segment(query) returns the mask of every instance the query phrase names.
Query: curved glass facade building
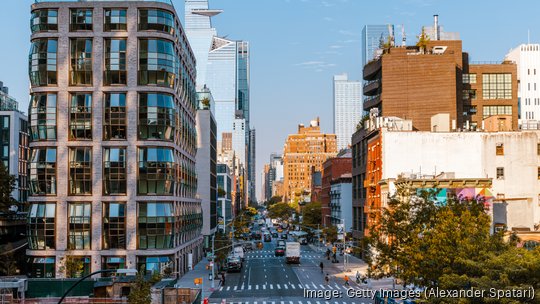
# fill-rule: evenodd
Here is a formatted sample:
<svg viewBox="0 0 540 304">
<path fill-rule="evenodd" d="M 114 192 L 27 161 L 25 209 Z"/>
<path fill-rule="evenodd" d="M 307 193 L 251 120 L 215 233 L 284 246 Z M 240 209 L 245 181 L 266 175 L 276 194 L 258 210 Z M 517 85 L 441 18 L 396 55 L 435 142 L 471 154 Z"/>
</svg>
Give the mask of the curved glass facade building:
<svg viewBox="0 0 540 304">
<path fill-rule="evenodd" d="M 31 8 L 30 24 L 32 33 L 29 56 L 29 75 L 31 82 L 29 113 L 30 117 L 31 149 L 29 165 L 30 188 L 28 226 L 29 248 L 27 252 L 30 268 L 28 276 L 50 278 L 77 277 L 97 270 L 121 268 L 135 268 L 180 276 L 202 257 L 202 212 L 200 200 L 196 199 L 197 177 L 195 167 L 196 139 L 195 117 L 197 105 L 195 59 L 176 13 L 170 1 L 140 1 L 36 1 Z M 66 262 L 74 260 L 83 264 L 82 270 L 76 273 L 66 272 Z"/>
</svg>

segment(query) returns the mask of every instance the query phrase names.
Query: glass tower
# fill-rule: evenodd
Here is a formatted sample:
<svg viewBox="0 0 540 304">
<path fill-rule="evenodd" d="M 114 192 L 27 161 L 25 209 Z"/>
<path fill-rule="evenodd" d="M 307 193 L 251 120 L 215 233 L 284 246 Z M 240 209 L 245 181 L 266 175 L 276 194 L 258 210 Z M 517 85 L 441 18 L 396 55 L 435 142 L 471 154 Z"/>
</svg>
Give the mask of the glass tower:
<svg viewBox="0 0 540 304">
<path fill-rule="evenodd" d="M 365 25 L 362 31 L 362 61 L 363 67 L 371 60 L 375 57 L 375 52 L 380 48 L 380 44 L 381 40 L 386 42 L 389 35 L 394 33 L 394 25 L 389 24 L 387 25 Z"/>
</svg>

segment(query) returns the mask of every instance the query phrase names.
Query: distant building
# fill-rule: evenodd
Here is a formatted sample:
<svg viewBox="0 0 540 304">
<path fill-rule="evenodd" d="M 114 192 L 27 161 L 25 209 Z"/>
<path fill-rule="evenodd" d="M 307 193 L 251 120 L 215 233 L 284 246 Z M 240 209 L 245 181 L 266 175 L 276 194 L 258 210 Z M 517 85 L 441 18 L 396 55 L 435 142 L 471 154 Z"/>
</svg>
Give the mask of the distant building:
<svg viewBox="0 0 540 304">
<path fill-rule="evenodd" d="M 505 60 L 512 61 L 517 64 L 518 95 L 519 105 L 519 124 L 521 129 L 540 129 L 540 44 L 522 44 L 513 49 L 506 55 Z"/>
<path fill-rule="evenodd" d="M 352 193 L 351 174 L 347 173 L 331 181 L 330 196 L 330 214 L 329 218 L 330 220 L 329 224 L 334 225 L 344 223 L 345 232 L 350 233 L 352 226 Z"/>
<path fill-rule="evenodd" d="M 394 25 L 389 24 L 385 25 L 365 25 L 362 31 L 362 65 L 365 66 L 369 62 L 377 57 L 377 51 L 381 49 L 381 42 L 386 43 L 389 36 L 394 36 Z"/>
<path fill-rule="evenodd" d="M 222 133 L 222 138 L 221 145 L 223 150 L 226 151 L 232 151 L 232 132 L 224 132 L 226 133 Z"/>
<path fill-rule="evenodd" d="M 321 133 L 318 118 L 311 121 L 310 126 L 306 127 L 301 123 L 298 127 L 298 133 L 289 135 L 284 146 L 283 160 L 284 176 L 284 201 L 302 200 L 309 193 L 311 185 L 311 178 L 312 166 L 317 170 L 321 170 L 323 161 L 337 154 L 336 139 L 336 135 Z"/>
<path fill-rule="evenodd" d="M 349 147 L 351 143 L 351 136 L 355 131 L 359 122 L 362 118 L 362 85 L 360 81 L 354 81 L 348 80 L 347 74 L 334 75 L 333 90 L 334 95 L 333 99 L 334 129 L 337 139 L 337 147 L 338 151 Z"/>
<path fill-rule="evenodd" d="M 234 214 L 233 212 L 232 197 L 232 180 L 230 168 L 225 164 L 217 163 L 217 176 L 218 198 L 217 210 L 218 222 L 218 227 L 221 231 L 225 231 L 225 225 L 231 222 Z"/>
<path fill-rule="evenodd" d="M 328 158 L 322 165 L 321 192 L 320 196 L 321 200 L 322 214 L 322 225 L 326 226 L 331 224 L 335 224 L 336 219 L 332 220 L 331 215 L 332 188 L 334 183 L 345 183 L 346 179 L 350 181 L 350 176 L 352 169 L 351 149 L 348 150 L 344 150 L 335 157 Z M 350 214 L 352 209 L 352 197 L 350 202 L 344 203 L 340 203 L 340 205 L 346 205 L 351 207 L 351 209 L 345 211 Z M 351 195 L 343 193 L 343 199 L 347 198 Z M 348 228 L 352 226 L 352 221 L 346 224 Z M 344 189 L 351 186 L 344 186 L 340 188 L 344 191 Z M 347 177 L 342 180 L 341 177 Z"/>
<path fill-rule="evenodd" d="M 28 200 L 29 190 L 28 186 L 29 182 L 28 177 L 29 141 L 28 117 L 18 110 L 18 103 L 14 98 L 9 95 L 8 87 L 3 86 L 3 82 L 0 82 L 0 159 L 4 166 L 8 170 L 9 174 L 15 176 L 16 180 L 16 186 L 11 196 L 21 204 L 18 208 L 21 212 L 24 205 Z"/>
<path fill-rule="evenodd" d="M 312 167 L 311 182 L 311 202 L 321 202 L 322 181 L 322 176 L 321 171 L 316 171 L 314 167 Z"/>
</svg>

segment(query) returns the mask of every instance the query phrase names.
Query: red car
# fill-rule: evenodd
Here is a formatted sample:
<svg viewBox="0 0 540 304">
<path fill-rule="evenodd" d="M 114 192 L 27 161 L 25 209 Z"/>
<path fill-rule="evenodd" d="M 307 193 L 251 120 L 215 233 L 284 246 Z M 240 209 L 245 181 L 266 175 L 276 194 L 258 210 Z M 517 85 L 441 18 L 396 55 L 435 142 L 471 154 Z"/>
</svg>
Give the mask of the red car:
<svg viewBox="0 0 540 304">
<path fill-rule="evenodd" d="M 285 248 L 283 247 L 277 247 L 275 250 L 275 256 L 284 256 L 285 254 Z"/>
</svg>

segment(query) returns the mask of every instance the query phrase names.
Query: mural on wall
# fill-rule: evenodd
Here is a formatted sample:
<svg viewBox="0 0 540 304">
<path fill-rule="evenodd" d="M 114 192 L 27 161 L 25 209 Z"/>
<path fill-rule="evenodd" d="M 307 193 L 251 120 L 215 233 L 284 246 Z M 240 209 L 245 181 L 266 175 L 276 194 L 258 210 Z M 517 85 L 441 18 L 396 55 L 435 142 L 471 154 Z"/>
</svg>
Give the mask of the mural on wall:
<svg viewBox="0 0 540 304">
<path fill-rule="evenodd" d="M 419 196 L 426 192 L 433 194 L 433 199 L 436 205 L 443 206 L 447 204 L 448 199 L 452 198 L 456 198 L 459 200 L 468 200 L 475 199 L 483 203 L 487 211 L 491 210 L 493 202 L 493 198 L 492 190 L 488 188 L 417 188 L 415 193 Z"/>
</svg>

